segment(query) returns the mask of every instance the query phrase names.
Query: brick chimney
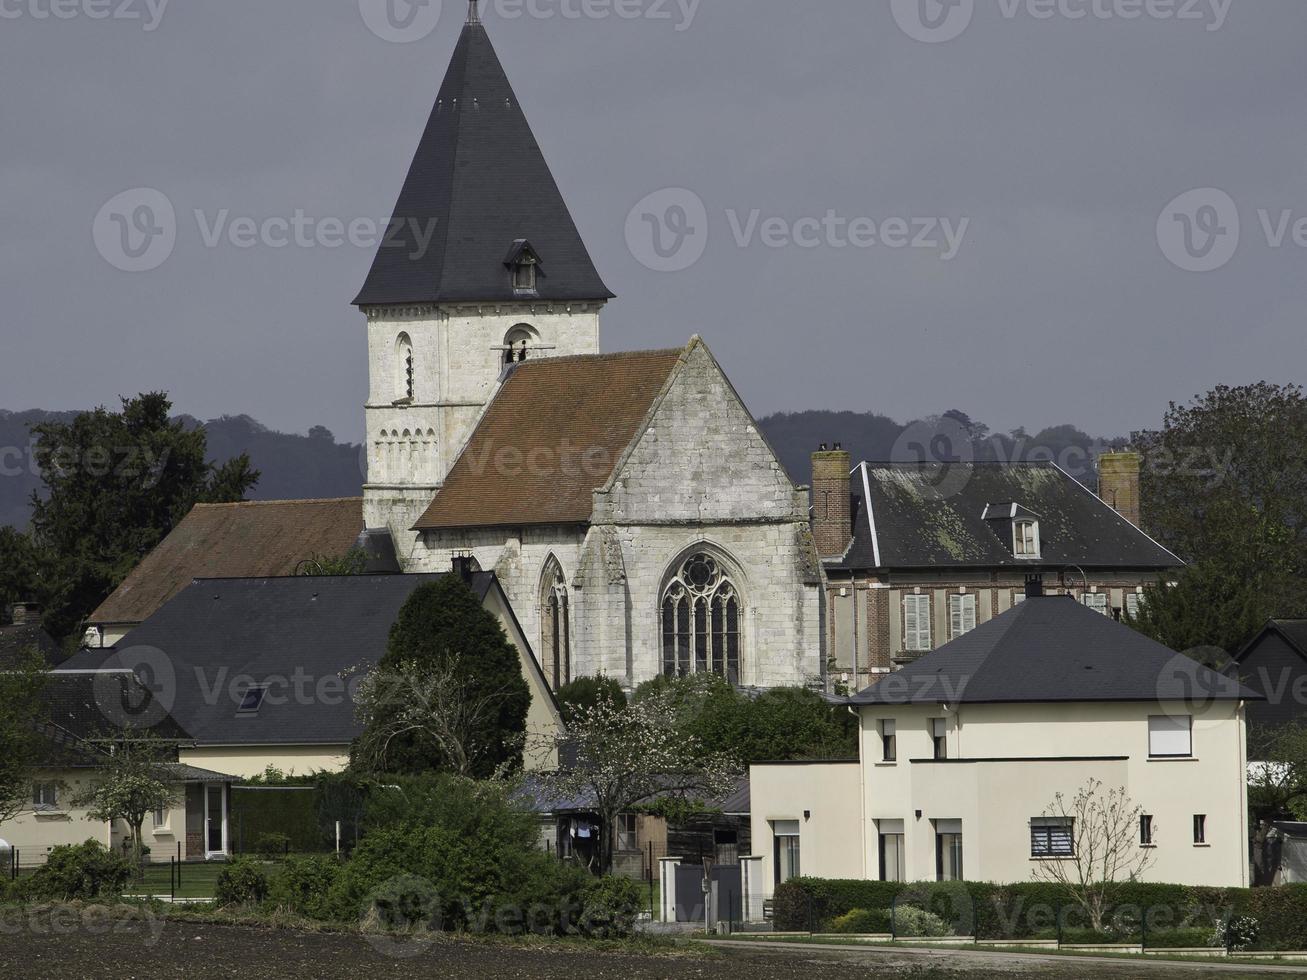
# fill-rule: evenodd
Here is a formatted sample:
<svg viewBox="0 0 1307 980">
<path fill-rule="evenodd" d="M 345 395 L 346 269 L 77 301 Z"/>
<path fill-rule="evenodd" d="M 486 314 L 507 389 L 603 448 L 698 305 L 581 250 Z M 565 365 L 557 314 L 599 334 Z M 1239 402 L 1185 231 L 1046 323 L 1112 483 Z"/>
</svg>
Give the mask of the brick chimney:
<svg viewBox="0 0 1307 980">
<path fill-rule="evenodd" d="M 842 555 L 848 547 L 852 534 L 850 503 L 850 485 L 851 455 L 836 442 L 834 450 L 828 450 L 825 444 L 812 456 L 812 492 L 813 496 L 812 527 L 816 546 L 820 557 L 824 558 Z"/>
<path fill-rule="evenodd" d="M 1127 520 L 1137 527 L 1141 525 L 1141 475 L 1143 459 L 1141 454 L 1131 451 L 1104 453 L 1098 460 L 1099 486 L 1099 496 Z"/>
<path fill-rule="evenodd" d="M 12 605 L 11 616 L 13 625 L 24 625 L 41 622 L 41 614 L 39 604 L 32 602 L 19 602 Z"/>
</svg>

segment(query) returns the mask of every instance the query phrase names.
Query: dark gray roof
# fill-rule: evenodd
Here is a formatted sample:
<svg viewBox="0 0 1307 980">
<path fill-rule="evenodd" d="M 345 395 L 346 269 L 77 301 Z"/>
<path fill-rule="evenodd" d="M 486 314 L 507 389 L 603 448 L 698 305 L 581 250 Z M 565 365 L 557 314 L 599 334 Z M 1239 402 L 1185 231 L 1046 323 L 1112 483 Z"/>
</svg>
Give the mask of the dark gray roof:
<svg viewBox="0 0 1307 980">
<path fill-rule="evenodd" d="M 153 675 L 152 685 L 179 723 L 202 745 L 336 745 L 348 743 L 359 734 L 352 703 L 338 677 L 350 668 L 375 666 L 385 652 L 390 630 L 407 598 L 419 587 L 442 578 L 438 575 L 311 577 L 199 581 L 181 592 L 110 651 L 82 651 L 59 669 L 132 668 Z M 239 715 L 239 701 L 248 686 L 273 684 L 257 712 Z M 476 573 L 470 585 L 482 600 L 496 584 L 493 573 Z"/>
<path fill-rule="evenodd" d="M 827 567 L 850 569 L 904 569 L 928 567 L 1061 568 L 1073 564 L 1088 568 L 1123 568 L 1157 570 L 1179 567 L 1183 562 L 1129 522 L 1054 463 L 977 463 L 942 464 L 864 463 L 853 471 L 854 535 L 848 554 Z M 1019 516 L 1034 516 L 1038 520 L 1042 554 L 1039 560 L 1019 560 L 1013 555 L 1010 520 L 1001 520 L 1000 504 L 1010 513 L 1015 503 Z"/>
<path fill-rule="evenodd" d="M 36 622 L 0 627 L 0 667 L 13 666 L 21 654 L 34 647 L 45 659 L 47 664 L 53 666 L 61 657 L 61 651 L 57 643 L 46 633 L 41 624 Z"/>
<path fill-rule="evenodd" d="M 884 679 L 849 700 L 855 705 L 919 704 L 1182 701 L 1261 700 L 1260 695 L 1068 597 L 1033 597 Z"/>
<path fill-rule="evenodd" d="M 460 38 L 393 214 L 404 226 L 391 242 L 380 247 L 356 306 L 432 302 L 542 300 L 605 300 L 613 297 L 596 270 L 488 36 L 482 25 L 468 24 Z M 540 259 L 537 291 L 525 296 L 514 291 L 505 258 L 520 240 L 527 240 Z M 414 226 L 421 230 L 435 229 L 428 248 L 423 255 Z"/>
<path fill-rule="evenodd" d="M 1242 662 L 1260 643 L 1269 634 L 1276 633 L 1283 637 L 1286 643 L 1300 656 L 1307 660 L 1307 620 L 1277 619 L 1269 622 L 1234 658 L 1235 663 Z"/>
<path fill-rule="evenodd" d="M 188 742 L 189 734 L 165 710 L 149 688 L 129 670 L 95 672 L 52 672 L 41 694 L 42 710 L 36 727 L 42 739 L 41 762 L 48 766 L 86 767 L 101 765 L 101 751 L 93 743 L 110 739 L 125 731 L 150 734 L 165 741 Z"/>
</svg>

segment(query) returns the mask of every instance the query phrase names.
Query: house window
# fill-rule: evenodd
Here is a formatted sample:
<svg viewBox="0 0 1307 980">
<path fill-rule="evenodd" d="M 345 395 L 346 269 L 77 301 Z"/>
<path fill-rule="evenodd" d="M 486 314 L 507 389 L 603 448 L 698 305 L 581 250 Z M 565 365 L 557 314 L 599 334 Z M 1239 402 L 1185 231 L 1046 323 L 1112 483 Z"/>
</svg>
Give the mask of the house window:
<svg viewBox="0 0 1307 980">
<path fill-rule="evenodd" d="M 962 824 L 961 820 L 938 820 L 936 824 L 936 850 L 937 880 L 942 881 L 964 880 L 963 863 L 963 847 Z"/>
<path fill-rule="evenodd" d="M 1034 818 L 1030 823 L 1031 841 L 1031 858 L 1068 858 L 1074 856 L 1074 821 L 1069 818 Z"/>
<path fill-rule="evenodd" d="M 541 588 L 541 599 L 542 665 L 548 681 L 555 691 L 570 682 L 570 618 L 569 597 L 565 576 L 556 558 L 551 557 L 546 564 L 542 577 Z"/>
<path fill-rule="evenodd" d="M 1125 596 L 1125 607 L 1127 615 L 1130 619 L 1137 619 L 1139 615 L 1142 603 L 1143 596 L 1138 593 L 1127 593 Z"/>
<path fill-rule="evenodd" d="M 741 647 L 740 630 L 742 603 L 734 583 L 720 561 L 709 554 L 697 554 L 685 561 L 663 592 L 662 612 L 663 667 L 665 676 L 674 677 L 700 673 L 714 673 L 725 678 L 732 684 L 739 684 L 741 673 Z"/>
<path fill-rule="evenodd" d="M 1026 593 L 1023 591 L 1018 591 L 1013 594 L 1012 602 L 1014 607 L 1026 601 L 1027 597 Z"/>
<path fill-rule="evenodd" d="M 397 338 L 397 381 L 398 399 L 412 401 L 415 396 L 415 365 L 413 344 L 408 334 L 404 333 Z"/>
<path fill-rule="evenodd" d="M 931 732 L 933 744 L 933 759 L 938 760 L 944 760 L 948 758 L 947 749 L 947 719 L 930 719 Z"/>
<path fill-rule="evenodd" d="M 880 881 L 901 882 L 907 881 L 906 870 L 904 821 L 898 820 L 878 820 L 879 837 L 878 844 L 880 875 Z"/>
<path fill-rule="evenodd" d="M 156 831 L 162 830 L 166 830 L 168 826 L 169 811 L 163 807 L 159 807 L 154 810 L 153 815 L 153 826 Z"/>
<path fill-rule="evenodd" d="M 39 782 L 33 784 L 33 795 L 32 800 L 34 809 L 43 810 L 52 810 L 58 808 L 58 784 L 54 782 Z"/>
<path fill-rule="evenodd" d="M 1192 756 L 1192 716 L 1165 716 L 1150 716 L 1148 720 L 1149 730 L 1149 755 L 1153 758 L 1187 758 Z"/>
<path fill-rule="evenodd" d="M 904 599 L 904 609 L 903 620 L 904 636 L 903 649 L 910 652 L 923 652 L 932 650 L 930 611 L 930 597 L 926 595 L 906 595 Z"/>
<path fill-rule="evenodd" d="M 1082 595 L 1082 602 L 1085 606 L 1098 612 L 1104 615 L 1109 615 L 1108 596 L 1106 593 L 1086 593 Z"/>
<path fill-rule="evenodd" d="M 262 686 L 252 686 L 246 690 L 238 707 L 237 715 L 252 715 L 257 714 L 263 702 L 267 692 L 267 688 Z"/>
<path fill-rule="evenodd" d="M 1017 558 L 1039 558 L 1041 553 L 1038 521 L 1016 521 L 1013 526 L 1014 538 L 1014 553 Z"/>
<path fill-rule="evenodd" d="M 1198 845 L 1206 844 L 1206 815 L 1195 815 L 1193 821 L 1194 843 Z"/>
<path fill-rule="evenodd" d="M 637 818 L 635 814 L 623 814 L 618 817 L 617 828 L 617 850 L 624 852 L 631 852 L 638 851 L 637 830 Z"/>
<path fill-rule="evenodd" d="M 774 852 L 774 868 L 775 884 L 779 885 L 793 878 L 799 877 L 801 873 L 800 856 L 800 825 L 798 820 L 773 820 Z"/>
<path fill-rule="evenodd" d="M 1141 846 L 1153 846 L 1153 816 L 1144 814 L 1140 816 L 1140 842 Z"/>
<path fill-rule="evenodd" d="M 897 758 L 896 733 L 896 720 L 887 719 L 879 722 L 882 745 L 882 757 L 884 762 L 895 762 Z"/>
<path fill-rule="evenodd" d="M 976 625 L 977 603 L 977 596 L 973 593 L 954 595 L 949 596 L 950 616 L 950 638 L 955 639 L 975 629 Z"/>
</svg>

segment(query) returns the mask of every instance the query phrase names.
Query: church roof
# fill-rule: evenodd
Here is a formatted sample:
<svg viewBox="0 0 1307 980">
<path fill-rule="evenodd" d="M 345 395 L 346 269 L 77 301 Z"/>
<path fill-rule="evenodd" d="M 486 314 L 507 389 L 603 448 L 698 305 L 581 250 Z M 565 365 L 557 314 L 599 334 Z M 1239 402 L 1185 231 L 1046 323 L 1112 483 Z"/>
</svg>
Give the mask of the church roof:
<svg viewBox="0 0 1307 980">
<path fill-rule="evenodd" d="M 147 555 L 88 620 L 93 625 L 142 623 L 197 578 L 267 577 L 293 575 L 299 562 L 315 557 L 343 557 L 356 544 L 363 529 L 362 502 L 361 498 L 234 503 L 196 506 L 158 546 Z"/>
<path fill-rule="evenodd" d="M 462 33 L 394 211 L 403 228 L 379 249 L 356 306 L 429 302 L 543 300 L 606 300 L 613 296 L 599 276 L 483 25 L 469 22 Z M 515 290 L 504 256 L 525 240 L 539 258 L 537 289 L 527 294 Z M 429 233 L 429 248 L 420 244 Z"/>
<path fill-rule="evenodd" d="M 541 359 L 519 364 L 506 379 L 430 507 L 414 527 L 419 530 L 588 523 L 593 509 L 593 492 L 607 483 L 616 465 L 634 439 L 685 351 L 674 350 Z"/>
</svg>

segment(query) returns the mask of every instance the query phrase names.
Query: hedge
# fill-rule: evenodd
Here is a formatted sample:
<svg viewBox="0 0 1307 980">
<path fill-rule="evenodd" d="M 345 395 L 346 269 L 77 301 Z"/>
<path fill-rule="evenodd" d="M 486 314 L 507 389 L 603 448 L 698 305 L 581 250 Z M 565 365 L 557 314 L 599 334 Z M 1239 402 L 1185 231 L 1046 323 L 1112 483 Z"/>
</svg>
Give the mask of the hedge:
<svg viewBox="0 0 1307 980">
<path fill-rule="evenodd" d="M 982 939 L 1038 938 L 1056 936 L 1060 915 L 1064 931 L 1089 929 L 1085 915 L 1060 886 L 1036 882 L 1004 885 L 975 882 L 906 884 L 892 882 L 799 878 L 778 886 L 774 898 L 774 922 L 778 931 L 839 931 L 860 918 L 849 913 L 868 913 L 867 921 L 882 921 L 897 901 L 937 913 L 961 932 Z M 1307 884 L 1255 889 L 1222 889 L 1146 883 L 1124 883 L 1116 905 L 1108 911 L 1107 921 L 1120 939 L 1138 941 L 1147 931 L 1150 945 L 1174 945 L 1180 932 L 1189 940 L 1212 929 L 1230 915 L 1255 918 L 1260 927 L 1256 948 L 1264 950 L 1307 950 Z M 1147 913 L 1146 931 L 1142 918 Z"/>
<path fill-rule="evenodd" d="M 331 851 L 335 842 L 325 834 L 319 818 L 321 791 L 315 786 L 265 788 L 264 787 L 233 787 L 231 798 L 231 816 L 232 832 L 239 854 L 259 853 L 271 838 L 284 838 L 292 852 L 319 853 Z"/>
</svg>

